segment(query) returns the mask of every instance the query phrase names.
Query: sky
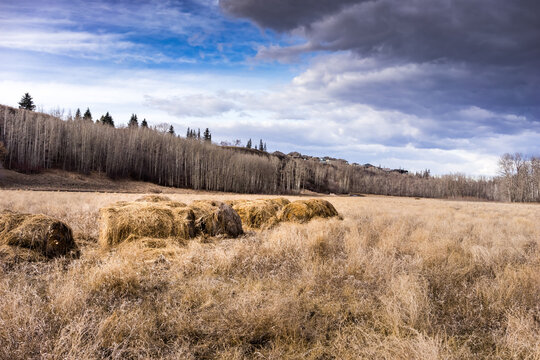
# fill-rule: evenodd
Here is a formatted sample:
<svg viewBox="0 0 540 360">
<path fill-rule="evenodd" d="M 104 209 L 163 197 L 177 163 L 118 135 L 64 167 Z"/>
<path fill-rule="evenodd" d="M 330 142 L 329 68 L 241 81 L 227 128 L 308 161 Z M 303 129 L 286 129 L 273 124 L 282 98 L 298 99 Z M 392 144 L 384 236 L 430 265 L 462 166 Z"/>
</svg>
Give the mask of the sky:
<svg viewBox="0 0 540 360">
<path fill-rule="evenodd" d="M 298 152 L 314 156 L 332 156 L 355 162 L 419 171 L 430 169 L 432 174 L 463 173 L 473 176 L 496 176 L 498 158 L 505 153 L 540 155 L 540 1 L 531 0 L 182 0 L 171 1 L 117 0 L 0 0 L 0 103 L 14 107 L 26 91 L 43 111 L 64 110 L 64 114 L 89 107 L 95 119 L 109 111 L 117 126 L 126 125 L 132 113 L 154 125 L 170 124 L 183 136 L 188 128 L 210 128 L 214 141 L 265 141 L 269 151 Z"/>
</svg>

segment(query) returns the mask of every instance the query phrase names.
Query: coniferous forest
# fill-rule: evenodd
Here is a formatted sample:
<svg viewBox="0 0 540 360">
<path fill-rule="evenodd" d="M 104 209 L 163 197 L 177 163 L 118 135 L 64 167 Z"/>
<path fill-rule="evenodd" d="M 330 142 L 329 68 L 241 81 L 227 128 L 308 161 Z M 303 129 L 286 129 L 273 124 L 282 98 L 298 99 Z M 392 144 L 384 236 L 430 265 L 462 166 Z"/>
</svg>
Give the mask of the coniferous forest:
<svg viewBox="0 0 540 360">
<path fill-rule="evenodd" d="M 517 155 L 503 155 L 500 160 L 500 176 L 492 178 L 473 178 L 459 174 L 432 176 L 427 172 L 413 174 L 405 171 L 382 169 L 374 166 L 351 164 L 335 159 L 323 159 L 264 152 L 250 149 L 219 146 L 196 138 L 182 138 L 169 131 L 160 131 L 143 126 L 132 126 L 121 128 L 109 126 L 103 121 L 96 123 L 80 118 L 65 120 L 46 114 L 0 105 L 0 153 L 4 146 L 3 164 L 5 168 L 33 174 L 48 169 L 60 169 L 88 174 L 95 171 L 104 173 L 113 179 L 124 178 L 146 181 L 166 186 L 206 190 L 246 193 L 289 194 L 307 190 L 325 193 L 355 193 L 440 198 L 471 198 L 506 201 L 540 201 L 540 158 Z"/>
</svg>

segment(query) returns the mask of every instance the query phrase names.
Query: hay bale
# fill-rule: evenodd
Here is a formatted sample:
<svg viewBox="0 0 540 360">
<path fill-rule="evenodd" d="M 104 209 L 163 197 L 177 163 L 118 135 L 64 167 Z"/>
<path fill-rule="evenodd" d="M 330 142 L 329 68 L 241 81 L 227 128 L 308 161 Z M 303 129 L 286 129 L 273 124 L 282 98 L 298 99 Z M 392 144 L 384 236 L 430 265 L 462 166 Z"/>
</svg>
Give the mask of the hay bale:
<svg viewBox="0 0 540 360">
<path fill-rule="evenodd" d="M 237 201 L 235 203 L 232 207 L 237 212 L 241 219 L 244 227 L 252 229 L 257 229 L 270 228 L 279 222 L 277 216 L 279 212 L 289 201 L 283 198 L 278 199 L 265 199 Z"/>
<path fill-rule="evenodd" d="M 217 201 L 194 201 L 189 207 L 194 213 L 196 218 L 195 223 L 197 229 L 200 233 L 211 236 L 222 235 L 232 237 L 236 237 L 243 234 L 242 223 L 238 213 L 225 203 Z"/>
<path fill-rule="evenodd" d="M 338 216 L 338 213 L 332 204 L 326 200 L 314 199 L 307 200 L 297 200 L 283 207 L 278 217 L 280 221 L 288 221 L 304 223 L 314 218 L 326 218 Z"/>
<path fill-rule="evenodd" d="M 125 241 L 129 241 L 144 237 L 159 238 L 172 238 L 185 240 L 195 236 L 195 217 L 193 211 L 186 207 L 174 206 L 169 206 L 167 201 L 162 202 L 134 202 L 130 203 L 122 202 L 100 209 L 100 227 L 99 242 L 101 246 L 105 248 L 116 245 Z"/>
<path fill-rule="evenodd" d="M 22 214 L 9 211 L 0 212 L 0 245 L 7 245 L 31 250 L 48 258 L 67 255 L 75 257 L 79 255 L 79 250 L 73 238 L 72 230 L 67 225 L 60 221 L 51 217 L 44 215 Z"/>
</svg>

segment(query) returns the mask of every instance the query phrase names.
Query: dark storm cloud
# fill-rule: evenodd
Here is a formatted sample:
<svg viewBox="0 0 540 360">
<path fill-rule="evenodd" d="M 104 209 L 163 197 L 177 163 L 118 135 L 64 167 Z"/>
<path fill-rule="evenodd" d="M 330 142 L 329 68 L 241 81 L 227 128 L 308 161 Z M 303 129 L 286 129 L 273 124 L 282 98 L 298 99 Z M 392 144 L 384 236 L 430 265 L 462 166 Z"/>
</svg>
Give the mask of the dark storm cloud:
<svg viewBox="0 0 540 360">
<path fill-rule="evenodd" d="M 478 132 L 486 134 L 516 134 L 523 130 L 539 131 L 540 113 L 540 2 L 531 0 L 412 0 L 300 1 L 220 0 L 221 8 L 236 16 L 248 18 L 261 26 L 304 37 L 305 43 L 288 46 L 269 46 L 259 50 L 258 58 L 289 60 L 302 53 L 325 50 L 334 53 L 314 64 L 300 79 L 306 88 L 318 88 L 337 99 L 369 105 L 379 109 L 391 109 L 437 120 L 430 135 L 442 137 L 469 137 Z M 467 109 L 480 109 L 491 115 L 470 112 L 465 116 Z"/>
<path fill-rule="evenodd" d="M 259 25 L 281 31 L 298 30 L 307 38 L 309 46 L 302 46 L 300 50 L 352 50 L 364 56 L 383 56 L 421 62 L 425 61 L 442 60 L 505 64 L 537 65 L 540 60 L 540 2 L 532 0 L 414 0 L 407 1 L 395 0 L 289 1 L 239 0 L 220 0 L 221 8 L 234 15 L 251 19 Z M 289 52 L 299 51 L 294 47 L 289 47 Z"/>
<path fill-rule="evenodd" d="M 353 4 L 358 2 L 358 0 L 342 0 L 338 1 L 334 0 L 275 0 L 271 1 L 265 0 L 220 0 L 220 6 L 227 12 L 235 16 L 247 18 L 251 19 L 261 26 L 274 29 L 278 31 L 287 31 L 302 26 L 308 26 L 313 22 L 329 14 L 334 13 L 349 4 Z"/>
</svg>

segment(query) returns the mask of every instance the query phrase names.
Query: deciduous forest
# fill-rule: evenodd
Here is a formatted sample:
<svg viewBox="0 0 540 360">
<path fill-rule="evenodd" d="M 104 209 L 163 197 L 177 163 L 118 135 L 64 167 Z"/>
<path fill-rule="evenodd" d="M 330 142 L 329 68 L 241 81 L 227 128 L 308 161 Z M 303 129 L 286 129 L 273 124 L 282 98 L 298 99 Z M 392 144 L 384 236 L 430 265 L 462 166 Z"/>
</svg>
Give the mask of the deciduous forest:
<svg viewBox="0 0 540 360">
<path fill-rule="evenodd" d="M 128 178 L 145 181 L 167 186 L 205 190 L 244 193 L 289 194 L 307 190 L 325 193 L 357 193 L 438 198 L 474 198 L 488 200 L 529 202 L 540 201 L 540 158 L 506 154 L 500 158 L 500 176 L 492 178 L 474 178 L 459 174 L 431 176 L 427 172 L 414 174 L 403 171 L 391 171 L 372 166 L 352 164 L 337 160 L 325 160 L 252 150 L 244 151 L 239 148 L 218 146 L 210 142 L 180 137 L 145 127 L 116 128 L 81 119 L 67 121 L 50 115 L 0 105 L 0 153 L 5 168 L 29 173 L 56 168 L 84 173 L 103 172 L 112 178 Z"/>
</svg>

